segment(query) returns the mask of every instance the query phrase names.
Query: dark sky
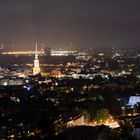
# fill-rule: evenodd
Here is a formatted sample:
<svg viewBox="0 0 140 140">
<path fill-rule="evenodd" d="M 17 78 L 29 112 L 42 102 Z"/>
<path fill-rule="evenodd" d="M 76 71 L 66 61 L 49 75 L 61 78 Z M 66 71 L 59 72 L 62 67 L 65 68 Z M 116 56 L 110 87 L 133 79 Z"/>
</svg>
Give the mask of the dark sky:
<svg viewBox="0 0 140 140">
<path fill-rule="evenodd" d="M 53 48 L 67 48 L 71 46 L 76 48 L 85 47 L 131 47 L 136 46 L 140 47 L 140 0 L 0 0 L 0 43 L 10 44 L 15 43 L 15 49 L 33 49 L 35 40 L 39 42 L 39 43 L 44 42 Z"/>
</svg>

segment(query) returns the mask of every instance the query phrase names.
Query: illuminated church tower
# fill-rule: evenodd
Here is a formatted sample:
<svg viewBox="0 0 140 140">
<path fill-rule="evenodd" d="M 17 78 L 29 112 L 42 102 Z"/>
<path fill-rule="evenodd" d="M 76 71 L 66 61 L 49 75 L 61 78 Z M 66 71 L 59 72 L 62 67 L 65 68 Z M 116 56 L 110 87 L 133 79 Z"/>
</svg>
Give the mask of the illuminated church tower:
<svg viewBox="0 0 140 140">
<path fill-rule="evenodd" d="M 37 49 L 37 43 L 36 41 L 35 50 L 35 55 L 34 64 L 33 71 L 33 75 L 35 75 L 39 74 L 41 70 L 39 64 L 38 54 Z"/>
</svg>

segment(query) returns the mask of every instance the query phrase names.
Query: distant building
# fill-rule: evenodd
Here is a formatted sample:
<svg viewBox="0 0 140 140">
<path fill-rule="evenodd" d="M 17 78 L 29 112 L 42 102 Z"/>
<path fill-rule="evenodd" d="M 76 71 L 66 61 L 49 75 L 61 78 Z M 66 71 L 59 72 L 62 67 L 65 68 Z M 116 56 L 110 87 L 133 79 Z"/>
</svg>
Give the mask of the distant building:
<svg viewBox="0 0 140 140">
<path fill-rule="evenodd" d="M 37 42 L 36 44 L 36 49 L 34 62 L 33 73 L 33 75 L 36 75 L 40 73 L 41 71 L 39 64 L 38 54 L 37 49 Z"/>
<path fill-rule="evenodd" d="M 0 45 L 0 53 L 3 53 L 4 51 L 4 44 L 2 42 Z"/>
<path fill-rule="evenodd" d="M 84 125 L 85 124 L 84 120 L 84 116 L 82 115 L 78 115 L 80 116 L 71 117 L 71 118 L 67 123 L 67 127 L 77 126 Z"/>
<path fill-rule="evenodd" d="M 61 76 L 61 71 L 56 69 L 57 70 L 52 70 L 51 75 L 54 77 L 60 78 Z"/>
<path fill-rule="evenodd" d="M 51 56 L 51 48 L 49 47 L 45 47 L 45 55 L 47 56 Z"/>
<path fill-rule="evenodd" d="M 11 86 L 24 85 L 25 84 L 24 79 L 1 79 L 0 81 L 0 85 L 3 86 Z"/>
<path fill-rule="evenodd" d="M 49 77 L 51 73 L 52 72 L 43 72 L 45 71 L 41 72 L 41 76 L 45 77 Z"/>
<path fill-rule="evenodd" d="M 140 103 L 140 96 L 130 96 L 129 101 L 127 105 L 129 106 L 133 106 L 137 104 L 138 103 Z"/>
</svg>

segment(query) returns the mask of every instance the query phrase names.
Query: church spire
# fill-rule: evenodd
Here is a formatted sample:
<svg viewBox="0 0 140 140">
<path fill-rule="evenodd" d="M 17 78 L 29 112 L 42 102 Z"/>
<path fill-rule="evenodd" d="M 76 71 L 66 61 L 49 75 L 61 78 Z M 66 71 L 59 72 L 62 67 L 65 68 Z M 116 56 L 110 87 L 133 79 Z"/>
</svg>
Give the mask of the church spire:
<svg viewBox="0 0 140 140">
<path fill-rule="evenodd" d="M 39 74 L 41 70 L 40 69 L 38 56 L 37 43 L 36 41 L 35 46 L 35 55 L 34 64 L 33 71 L 33 75 L 35 75 Z"/>
<path fill-rule="evenodd" d="M 38 53 L 37 42 L 35 44 L 35 59 L 38 59 Z"/>
</svg>

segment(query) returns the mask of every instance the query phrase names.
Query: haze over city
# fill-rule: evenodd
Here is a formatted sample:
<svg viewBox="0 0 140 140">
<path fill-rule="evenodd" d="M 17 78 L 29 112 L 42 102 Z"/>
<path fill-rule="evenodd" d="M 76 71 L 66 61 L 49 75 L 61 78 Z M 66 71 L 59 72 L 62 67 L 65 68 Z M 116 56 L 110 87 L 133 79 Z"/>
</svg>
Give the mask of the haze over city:
<svg viewBox="0 0 140 140">
<path fill-rule="evenodd" d="M 0 140 L 12 139 L 43 140 L 121 140 L 140 140 L 140 7 L 140 0 L 8 0 L 0 0 Z"/>
<path fill-rule="evenodd" d="M 140 47 L 140 8 L 139 10 L 140 1 L 138 0 L 100 0 L 23 0 L 11 0 L 13 1 L 5 0 L 0 0 L 0 7 L 1 10 L 0 15 L 0 42 L 5 44 L 5 47 L 9 45 L 13 44 L 15 50 L 26 50 L 33 49 L 35 41 L 42 42 L 53 48 L 74 48 L 105 47 L 103 48 L 110 47 Z"/>
</svg>

